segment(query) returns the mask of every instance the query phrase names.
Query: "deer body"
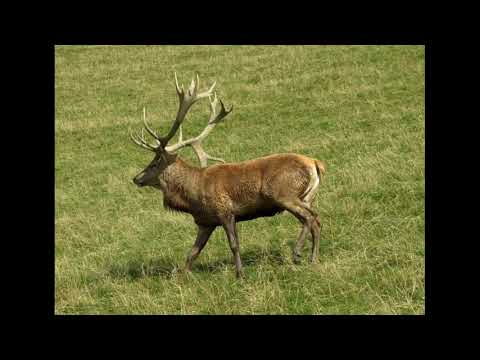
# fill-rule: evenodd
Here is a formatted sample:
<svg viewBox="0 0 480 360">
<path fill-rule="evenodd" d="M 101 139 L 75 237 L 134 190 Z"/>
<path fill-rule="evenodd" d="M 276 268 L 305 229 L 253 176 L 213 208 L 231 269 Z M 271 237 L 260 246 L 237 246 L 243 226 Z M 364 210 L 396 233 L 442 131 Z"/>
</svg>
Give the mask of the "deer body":
<svg viewBox="0 0 480 360">
<path fill-rule="evenodd" d="M 205 168 L 196 168 L 186 163 L 179 158 L 160 175 L 161 182 L 164 186 L 159 186 L 164 196 L 164 204 L 166 208 L 191 214 L 198 225 L 211 226 L 221 226 L 224 219 L 234 215 L 237 222 L 268 216 L 273 216 L 285 210 L 278 202 L 278 198 L 293 196 L 301 199 L 315 192 L 324 167 L 320 161 L 296 154 L 275 154 L 269 156 L 237 163 L 215 165 Z"/>
<path fill-rule="evenodd" d="M 320 231 L 320 224 L 317 213 L 312 209 L 312 203 L 325 172 L 325 165 L 319 160 L 292 153 L 276 154 L 237 163 L 225 163 L 207 167 L 207 159 L 225 162 L 209 155 L 204 151 L 201 142 L 232 110 L 226 111 L 221 101 L 221 112 L 216 114 L 217 97 L 210 103 L 211 115 L 207 126 L 199 136 L 185 141 L 182 137 L 181 125 L 190 107 L 201 98 L 211 97 L 215 84 L 206 92 L 198 93 L 198 81 L 193 80 L 187 92 L 180 88 L 175 75 L 177 93 L 180 100 L 179 110 L 173 125 L 167 136 L 161 138 L 147 125 L 144 112 L 145 129 L 156 139 L 157 145 L 148 144 L 143 135 L 139 137 L 131 136 L 133 141 L 142 147 L 155 152 L 155 157 L 149 165 L 133 179 L 134 183 L 139 186 L 151 186 L 161 190 L 164 198 L 164 206 L 168 209 L 187 213 L 192 215 L 198 227 L 197 238 L 187 259 L 185 270 L 190 271 L 193 262 L 198 256 L 216 227 L 221 225 L 225 230 L 230 247 L 234 256 L 238 277 L 243 274 L 236 223 L 262 217 L 273 216 L 286 210 L 291 213 L 301 222 L 303 226 L 293 251 L 295 261 L 299 261 L 306 236 L 310 231 L 312 242 L 311 262 L 315 261 L 317 256 Z M 200 168 L 191 165 L 182 160 L 175 152 L 186 146 L 191 146 L 200 160 Z M 166 146 L 178 130 L 179 136 L 178 143 Z"/>
</svg>

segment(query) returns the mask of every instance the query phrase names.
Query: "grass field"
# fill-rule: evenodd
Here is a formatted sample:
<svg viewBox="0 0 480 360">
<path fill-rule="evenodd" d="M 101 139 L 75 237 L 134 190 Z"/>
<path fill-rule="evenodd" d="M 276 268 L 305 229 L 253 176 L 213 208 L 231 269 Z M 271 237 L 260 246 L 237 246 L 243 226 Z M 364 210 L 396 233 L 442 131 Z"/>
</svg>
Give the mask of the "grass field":
<svg viewBox="0 0 480 360">
<path fill-rule="evenodd" d="M 55 46 L 55 314 L 425 314 L 424 238 L 425 226 L 424 185 L 424 46 Z M 131 179 L 152 160 L 152 154 L 133 145 L 128 137 L 128 129 L 141 130 L 142 107 L 146 107 L 149 120 L 161 133 L 167 131 L 178 108 L 173 76 L 175 70 L 184 85 L 188 85 L 195 72 L 199 72 L 202 89 L 217 79 L 217 92 L 227 106 L 234 105 L 234 111 L 214 131 L 205 143 L 207 152 L 231 162 L 246 160 L 277 152 L 294 152 L 317 158 L 326 163 L 327 173 L 315 203 L 323 225 L 318 264 L 293 265 L 291 251 L 302 226 L 288 213 L 238 224 L 246 279 L 236 280 L 233 259 L 223 230 L 218 228 L 195 263 L 191 276 L 180 271 L 194 241 L 196 228 L 190 216 L 163 210 L 161 192 L 150 188 L 136 188 Z M 209 114 L 206 101 L 194 105 L 184 125 L 184 136 L 195 135 L 205 126 Z M 197 162 L 191 149 L 184 149 L 180 155 L 191 162 Z M 303 257 L 307 260 L 311 244 L 307 239 Z"/>
</svg>

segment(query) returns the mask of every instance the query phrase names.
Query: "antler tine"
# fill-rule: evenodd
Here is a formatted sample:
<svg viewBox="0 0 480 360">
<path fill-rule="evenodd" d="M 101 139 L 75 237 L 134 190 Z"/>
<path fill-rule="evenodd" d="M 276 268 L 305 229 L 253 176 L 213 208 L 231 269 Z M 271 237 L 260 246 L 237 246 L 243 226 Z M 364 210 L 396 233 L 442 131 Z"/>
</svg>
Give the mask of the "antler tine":
<svg viewBox="0 0 480 360">
<path fill-rule="evenodd" d="M 198 89 L 197 88 L 197 84 L 193 78 L 191 81 L 191 82 L 190 86 L 188 90 L 190 96 L 194 96 L 196 93 Z"/>
<path fill-rule="evenodd" d="M 226 161 L 224 159 L 220 158 L 218 158 L 211 156 L 205 152 L 205 154 L 207 158 L 208 159 L 224 163 L 226 163 Z"/>
<path fill-rule="evenodd" d="M 146 110 L 144 106 L 143 111 L 143 120 L 144 126 L 141 131 L 141 135 L 133 135 L 133 134 L 130 128 L 129 127 L 129 132 L 131 140 L 136 144 L 144 148 L 154 152 L 157 152 L 159 148 L 161 145 L 160 139 L 153 129 L 151 129 L 146 120 Z M 155 145 L 148 143 L 145 138 L 144 132 L 144 128 L 145 128 L 150 135 L 154 138 L 157 144 Z"/>
<path fill-rule="evenodd" d="M 217 95 L 215 91 L 214 94 L 214 99 L 210 101 L 210 113 L 211 111 L 209 122 L 210 123 L 212 118 L 213 119 L 216 115 L 216 106 L 218 102 Z"/>
<path fill-rule="evenodd" d="M 145 140 L 144 130 L 142 127 L 141 134 L 141 138 L 142 142 L 149 146 L 150 147 L 154 149 L 155 149 L 159 146 L 157 145 L 153 145 L 147 142 L 146 138 Z M 158 140 L 157 141 L 158 143 Z"/>
<path fill-rule="evenodd" d="M 143 121 L 145 128 L 150 135 L 156 140 L 157 144 L 157 146 L 161 144 L 160 143 L 159 137 L 153 129 L 151 129 L 147 123 L 146 119 L 146 115 L 145 106 L 143 109 Z"/>
<path fill-rule="evenodd" d="M 214 82 L 208 91 L 210 94 L 212 92 L 216 84 L 216 81 L 214 81 Z"/>
<path fill-rule="evenodd" d="M 183 140 L 183 139 L 182 124 L 181 126 L 180 124 L 179 129 L 179 135 L 178 142 L 182 142 Z"/>
<path fill-rule="evenodd" d="M 211 156 L 205 152 L 201 143 L 197 142 L 192 144 L 192 147 L 198 158 L 200 163 L 201 167 L 207 167 L 208 163 L 207 162 L 208 159 L 213 160 L 220 162 L 225 163 L 225 159 L 218 158 Z"/>
<path fill-rule="evenodd" d="M 230 110 L 226 111 L 225 107 L 221 99 L 220 100 L 221 108 L 220 113 L 216 114 L 215 115 L 215 110 L 212 111 L 211 117 L 210 118 L 209 123 L 218 123 L 222 121 L 233 109 L 233 104 Z M 215 108 L 217 102 L 216 101 L 217 99 L 215 94 L 214 104 L 212 101 L 212 108 L 214 109 L 214 106 Z"/>
<path fill-rule="evenodd" d="M 192 90 L 191 96 L 192 95 L 196 96 L 195 97 L 195 101 L 197 101 L 201 99 L 206 97 L 210 97 L 212 94 L 212 92 L 216 85 L 216 81 L 214 81 L 210 88 L 208 90 L 201 93 L 198 93 L 199 85 L 199 77 L 197 72 L 196 77 L 196 83 L 192 78 L 192 82 L 190 87 Z"/>
<path fill-rule="evenodd" d="M 132 132 L 130 128 L 129 131 L 130 137 L 133 142 L 139 146 L 151 151 L 155 152 L 156 149 L 149 144 L 143 141 L 139 138 L 135 137 Z"/>
<path fill-rule="evenodd" d="M 180 98 L 181 94 L 182 96 L 184 92 L 183 88 L 183 84 L 181 87 L 181 89 L 179 86 L 176 72 L 174 72 L 175 77 L 176 89 L 177 93 L 179 96 Z"/>
</svg>

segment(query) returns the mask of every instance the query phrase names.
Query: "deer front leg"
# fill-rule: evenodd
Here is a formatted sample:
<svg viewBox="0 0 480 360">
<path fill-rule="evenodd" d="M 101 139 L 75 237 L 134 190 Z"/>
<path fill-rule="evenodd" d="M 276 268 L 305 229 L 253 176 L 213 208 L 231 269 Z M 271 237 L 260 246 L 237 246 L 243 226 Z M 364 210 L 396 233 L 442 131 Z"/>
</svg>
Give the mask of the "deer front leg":
<svg viewBox="0 0 480 360">
<path fill-rule="evenodd" d="M 244 276 L 240 254 L 239 239 L 237 234 L 235 218 L 233 216 L 224 222 L 223 226 L 227 236 L 231 250 L 234 256 L 236 268 L 236 275 L 238 279 Z"/>
<path fill-rule="evenodd" d="M 210 227 L 198 225 L 198 229 L 197 236 L 196 240 L 186 261 L 185 272 L 190 272 L 193 262 L 198 256 L 204 247 L 213 231 L 216 227 Z"/>
</svg>

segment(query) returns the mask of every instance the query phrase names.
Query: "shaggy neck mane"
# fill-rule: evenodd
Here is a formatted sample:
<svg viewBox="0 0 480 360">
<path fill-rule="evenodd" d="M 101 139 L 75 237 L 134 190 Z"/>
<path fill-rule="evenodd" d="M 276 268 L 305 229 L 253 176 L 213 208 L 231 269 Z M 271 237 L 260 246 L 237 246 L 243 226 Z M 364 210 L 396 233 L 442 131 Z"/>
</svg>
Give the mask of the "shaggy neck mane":
<svg viewBox="0 0 480 360">
<path fill-rule="evenodd" d="M 199 204 L 198 193 L 199 195 L 198 188 L 199 176 L 201 169 L 190 165 L 178 157 L 177 158 L 176 162 L 170 165 L 162 174 L 162 179 L 166 184 L 163 190 L 164 196 L 164 204 L 165 208 L 170 210 L 191 213 L 195 204 Z"/>
</svg>

